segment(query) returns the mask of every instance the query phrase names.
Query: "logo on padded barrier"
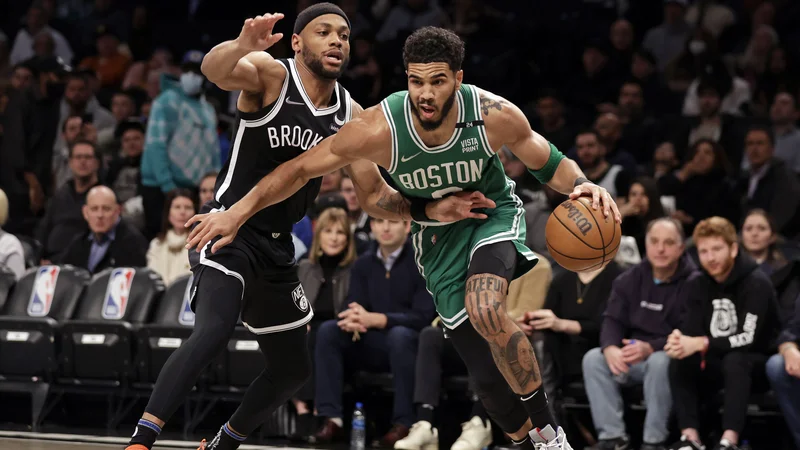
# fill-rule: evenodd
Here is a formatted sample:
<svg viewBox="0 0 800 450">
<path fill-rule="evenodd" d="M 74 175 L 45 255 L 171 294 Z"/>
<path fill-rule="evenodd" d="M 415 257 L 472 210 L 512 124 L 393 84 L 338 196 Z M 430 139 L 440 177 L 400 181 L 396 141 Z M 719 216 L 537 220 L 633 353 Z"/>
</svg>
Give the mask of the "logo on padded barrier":
<svg viewBox="0 0 800 450">
<path fill-rule="evenodd" d="M 133 279 L 135 274 L 135 269 L 131 268 L 116 268 L 111 273 L 107 287 L 102 309 L 102 318 L 109 320 L 120 320 L 125 314 L 128 302 Z"/>
<path fill-rule="evenodd" d="M 60 270 L 59 266 L 43 266 L 38 268 L 31 296 L 28 305 L 27 312 L 30 317 L 43 317 L 48 315 L 51 308 L 58 277 Z"/>
<path fill-rule="evenodd" d="M 292 292 L 292 297 L 294 302 L 299 309 L 304 312 L 308 311 L 309 305 L 308 301 L 305 295 L 303 290 L 302 285 L 298 285 Z"/>
<path fill-rule="evenodd" d="M 180 311 L 178 320 L 181 325 L 188 326 L 194 326 L 195 320 L 195 313 L 192 311 L 191 304 L 195 296 L 197 287 L 193 285 L 193 273 L 187 283 L 183 298 L 182 306 Z"/>
</svg>

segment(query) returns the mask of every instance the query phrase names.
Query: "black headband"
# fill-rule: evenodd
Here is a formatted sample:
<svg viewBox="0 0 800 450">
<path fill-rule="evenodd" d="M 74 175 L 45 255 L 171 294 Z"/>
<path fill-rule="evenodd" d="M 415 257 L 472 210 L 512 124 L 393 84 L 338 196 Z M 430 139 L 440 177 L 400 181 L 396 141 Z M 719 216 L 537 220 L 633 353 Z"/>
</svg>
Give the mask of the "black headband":
<svg viewBox="0 0 800 450">
<path fill-rule="evenodd" d="M 295 22 L 293 32 L 294 34 L 298 34 L 313 20 L 321 15 L 330 14 L 335 14 L 341 16 L 347 23 L 349 29 L 350 27 L 350 22 L 346 14 L 337 6 L 331 3 L 325 2 L 312 5 L 302 11 L 298 16 Z"/>
</svg>

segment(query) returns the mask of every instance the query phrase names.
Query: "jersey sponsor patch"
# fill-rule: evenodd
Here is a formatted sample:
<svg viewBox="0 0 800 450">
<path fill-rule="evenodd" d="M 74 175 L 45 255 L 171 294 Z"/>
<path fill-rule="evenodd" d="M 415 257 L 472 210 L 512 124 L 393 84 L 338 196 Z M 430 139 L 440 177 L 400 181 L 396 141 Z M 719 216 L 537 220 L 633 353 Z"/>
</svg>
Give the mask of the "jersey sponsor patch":
<svg viewBox="0 0 800 450">
<path fill-rule="evenodd" d="M 308 301 L 304 293 L 302 285 L 298 285 L 292 292 L 292 297 L 295 304 L 300 310 L 304 312 L 308 311 L 309 305 Z"/>
<path fill-rule="evenodd" d="M 109 320 L 120 320 L 125 314 L 128 303 L 132 283 L 135 273 L 135 269 L 131 268 L 116 268 L 111 273 L 107 287 L 102 309 L 102 318 Z"/>
<path fill-rule="evenodd" d="M 49 266 L 42 266 L 38 268 L 27 310 L 27 314 L 31 317 L 44 317 L 48 315 L 50 311 L 60 270 L 59 266 L 47 265 Z"/>
<path fill-rule="evenodd" d="M 183 298 L 182 307 L 181 307 L 178 320 L 181 325 L 188 326 L 194 326 L 195 320 L 195 314 L 192 310 L 191 305 L 196 294 L 197 286 L 193 286 L 193 280 L 194 276 L 192 273 L 187 283 Z"/>
</svg>

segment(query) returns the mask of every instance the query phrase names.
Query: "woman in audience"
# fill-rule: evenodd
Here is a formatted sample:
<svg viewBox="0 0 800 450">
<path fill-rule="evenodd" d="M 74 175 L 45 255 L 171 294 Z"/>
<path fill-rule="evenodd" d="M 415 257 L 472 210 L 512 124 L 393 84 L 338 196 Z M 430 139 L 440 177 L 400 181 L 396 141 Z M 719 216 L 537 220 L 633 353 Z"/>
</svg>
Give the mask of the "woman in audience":
<svg viewBox="0 0 800 450">
<path fill-rule="evenodd" d="M 648 177 L 643 177 L 634 181 L 629 190 L 626 202 L 619 207 L 623 219 L 621 227 L 623 236 L 631 236 L 635 238 L 640 254 L 644 256 L 645 248 L 645 237 L 647 224 L 652 220 L 661 217 L 665 215 L 660 199 L 657 186 L 654 180 Z"/>
<path fill-rule="evenodd" d="M 332 319 L 347 306 L 344 303 L 348 293 L 351 267 L 356 258 L 355 244 L 349 217 L 343 208 L 326 208 L 316 220 L 312 243 L 308 253 L 309 257 L 299 263 L 298 275 L 307 299 L 314 308 L 314 316 L 309 325 L 308 341 L 311 355 L 314 354 L 316 331 L 323 322 Z M 314 382 L 313 375 L 298 392 L 293 400 L 298 416 L 294 439 L 307 440 L 315 430 L 314 416 L 308 404 L 314 400 Z"/>
<path fill-rule="evenodd" d="M 739 204 L 734 191 L 734 185 L 730 178 L 731 167 L 723 148 L 712 140 L 703 138 L 694 143 L 687 154 L 686 161 L 682 168 L 660 178 L 658 184 L 661 195 L 671 195 L 676 197 L 676 212 L 671 215 L 683 224 L 686 235 L 691 235 L 696 223 L 708 217 L 721 216 L 735 223 L 737 222 Z"/>
<path fill-rule="evenodd" d="M 5 266 L 13 272 L 17 281 L 21 278 L 25 270 L 25 261 L 23 248 L 21 243 L 17 237 L 2 230 L 2 226 L 6 223 L 9 213 L 9 204 L 8 199 L 3 190 L 0 190 L 0 267 Z"/>
<path fill-rule="evenodd" d="M 199 185 L 199 206 L 201 207 L 207 202 L 213 199 L 214 194 L 214 190 L 218 173 L 215 170 L 204 175 Z"/>
<path fill-rule="evenodd" d="M 754 209 L 748 212 L 742 224 L 741 233 L 742 247 L 753 257 L 760 267 L 767 275 L 771 275 L 776 271 L 787 264 L 787 259 L 777 245 L 779 238 L 775 230 L 773 221 L 766 211 L 762 209 Z"/>
<path fill-rule="evenodd" d="M 185 247 L 188 230 L 184 225 L 197 212 L 192 192 L 186 189 L 175 189 L 167 194 L 163 216 L 162 229 L 156 238 L 151 241 L 147 254 L 148 267 L 158 273 L 167 285 L 179 277 L 190 273 L 190 267 L 188 259 L 188 251 Z"/>
</svg>

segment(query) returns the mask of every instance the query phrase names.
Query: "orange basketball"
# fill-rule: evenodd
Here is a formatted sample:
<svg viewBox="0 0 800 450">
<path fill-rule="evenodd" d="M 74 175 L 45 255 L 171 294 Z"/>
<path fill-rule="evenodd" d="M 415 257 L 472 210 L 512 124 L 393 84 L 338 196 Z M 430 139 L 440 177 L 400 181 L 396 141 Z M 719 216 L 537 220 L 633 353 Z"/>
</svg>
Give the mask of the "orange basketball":
<svg viewBox="0 0 800 450">
<path fill-rule="evenodd" d="M 575 200 L 568 200 L 560 204 L 551 214 L 546 225 L 545 233 L 547 246 L 551 255 L 559 265 L 573 272 L 579 272 L 596 270 L 606 265 L 616 256 L 621 240 L 621 229 L 612 216 L 604 217 L 602 208 L 592 210 L 590 197 L 581 197 Z"/>
</svg>

